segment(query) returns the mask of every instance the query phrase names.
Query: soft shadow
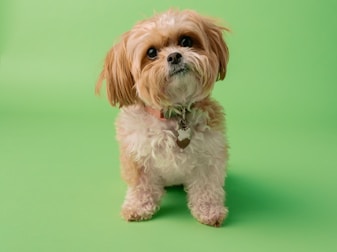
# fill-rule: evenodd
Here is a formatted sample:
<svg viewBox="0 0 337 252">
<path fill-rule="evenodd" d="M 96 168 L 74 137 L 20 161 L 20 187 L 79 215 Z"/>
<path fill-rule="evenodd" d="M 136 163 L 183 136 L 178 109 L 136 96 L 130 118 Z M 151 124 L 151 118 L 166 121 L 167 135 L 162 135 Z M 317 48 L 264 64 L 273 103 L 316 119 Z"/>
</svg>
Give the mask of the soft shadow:
<svg viewBox="0 0 337 252">
<path fill-rule="evenodd" d="M 276 180 L 266 182 L 256 176 L 251 178 L 247 175 L 237 174 L 233 172 L 230 172 L 226 180 L 226 204 L 229 209 L 229 215 L 224 225 L 237 225 L 242 222 L 251 222 L 251 220 L 264 219 L 283 220 L 291 216 L 293 217 L 297 215 L 300 207 L 298 201 L 290 194 L 283 192 L 283 188 L 285 185 Z"/>
<path fill-rule="evenodd" d="M 183 186 L 172 186 L 174 187 L 170 187 L 166 188 L 166 193 L 164 196 L 160 209 L 153 218 L 161 218 L 165 216 L 170 216 L 171 218 L 184 219 L 189 218 L 193 218 L 191 215 L 187 206 L 187 196 L 185 191 L 184 190 Z"/>
<path fill-rule="evenodd" d="M 266 183 L 257 176 L 253 177 L 246 175 L 239 174 L 234 172 L 230 172 L 226 180 L 226 205 L 229 209 L 229 214 L 223 226 L 238 225 L 241 223 L 256 221 L 260 219 L 270 219 L 281 220 L 291 216 L 293 217 L 297 215 L 300 207 L 298 202 L 292 195 L 282 192 L 282 186 L 276 180 L 275 183 Z M 164 216 L 180 220 L 193 219 L 187 206 L 187 197 L 185 192 L 183 186 L 177 186 L 166 188 L 166 194 L 163 199 L 160 210 L 154 215 L 154 219 L 159 218 L 163 218 Z M 246 170 L 242 168 L 241 170 Z"/>
</svg>

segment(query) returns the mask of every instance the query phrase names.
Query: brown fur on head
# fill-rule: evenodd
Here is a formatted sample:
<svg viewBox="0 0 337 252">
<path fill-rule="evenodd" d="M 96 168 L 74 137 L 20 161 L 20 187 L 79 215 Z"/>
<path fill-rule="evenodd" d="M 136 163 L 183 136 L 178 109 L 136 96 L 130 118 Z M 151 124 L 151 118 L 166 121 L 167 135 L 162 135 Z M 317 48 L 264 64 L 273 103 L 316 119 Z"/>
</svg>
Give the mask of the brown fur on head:
<svg viewBox="0 0 337 252">
<path fill-rule="evenodd" d="M 222 37 L 222 32 L 229 30 L 218 25 L 211 19 L 202 16 L 193 11 L 188 10 L 182 11 L 170 10 L 139 23 L 132 29 L 123 35 L 121 39 L 107 54 L 103 68 L 96 86 L 96 90 L 98 94 L 103 81 L 106 80 L 108 99 L 113 106 L 119 105 L 120 107 L 140 103 L 159 109 L 178 104 L 191 104 L 202 100 L 209 96 L 215 81 L 224 79 L 229 55 L 227 46 Z M 179 64 L 173 64 L 168 59 L 174 55 L 179 55 Z"/>
</svg>

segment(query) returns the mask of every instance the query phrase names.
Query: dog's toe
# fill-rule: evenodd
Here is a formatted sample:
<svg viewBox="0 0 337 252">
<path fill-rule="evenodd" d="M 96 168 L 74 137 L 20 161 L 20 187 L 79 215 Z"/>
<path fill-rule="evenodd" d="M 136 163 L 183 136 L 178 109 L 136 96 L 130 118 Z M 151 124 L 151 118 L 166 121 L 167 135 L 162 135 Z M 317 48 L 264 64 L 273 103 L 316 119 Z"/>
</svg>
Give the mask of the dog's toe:
<svg viewBox="0 0 337 252">
<path fill-rule="evenodd" d="M 133 205 L 125 204 L 122 208 L 121 214 L 124 219 L 131 222 L 134 221 L 142 221 L 151 219 L 154 213 L 158 210 L 158 206 L 157 206 L 151 202 L 147 203 L 149 204 L 136 205 L 138 204 Z"/>
<path fill-rule="evenodd" d="M 226 219 L 228 212 L 227 208 L 223 206 L 210 206 L 206 207 L 202 207 L 198 209 L 202 211 L 194 211 L 194 214 L 193 214 L 198 221 L 203 224 L 215 227 L 221 227 L 224 220 Z"/>
</svg>

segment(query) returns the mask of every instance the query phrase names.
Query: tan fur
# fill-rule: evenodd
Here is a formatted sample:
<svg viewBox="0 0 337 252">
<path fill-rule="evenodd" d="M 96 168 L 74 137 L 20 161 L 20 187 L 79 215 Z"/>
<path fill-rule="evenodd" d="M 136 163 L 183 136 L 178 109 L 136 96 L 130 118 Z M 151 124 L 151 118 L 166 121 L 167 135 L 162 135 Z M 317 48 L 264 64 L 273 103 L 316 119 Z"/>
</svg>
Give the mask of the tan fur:
<svg viewBox="0 0 337 252">
<path fill-rule="evenodd" d="M 208 125 L 213 129 L 218 131 L 225 132 L 225 116 L 223 108 L 219 103 L 215 101 L 210 98 L 207 98 L 195 104 L 195 108 L 198 108 L 202 110 L 206 113 L 208 114 L 208 118 L 207 125 Z"/>
<path fill-rule="evenodd" d="M 229 52 L 226 44 L 222 37 L 223 31 L 229 31 L 229 29 L 219 25 L 213 19 L 204 17 L 193 11 L 189 10 L 183 11 L 169 10 L 166 14 L 177 19 L 177 24 L 173 27 L 160 27 L 161 14 L 155 16 L 147 20 L 139 22 L 132 30 L 124 34 L 118 43 L 111 48 L 106 57 L 102 71 L 96 85 L 96 93 L 99 94 L 103 81 L 106 79 L 108 99 L 112 105 L 121 107 L 138 103 L 142 103 L 151 100 L 155 107 L 160 107 L 160 103 L 164 104 L 168 104 L 168 98 L 163 92 L 164 86 L 160 85 L 166 81 L 162 65 L 156 64 L 150 60 L 145 55 L 149 45 L 155 46 L 163 49 L 158 56 L 160 60 L 166 58 L 168 53 L 164 47 L 171 45 L 176 45 L 179 36 L 183 34 L 191 35 L 195 40 L 197 45 L 194 49 L 201 55 L 207 54 L 209 58 L 208 64 L 218 70 L 213 77 L 213 70 L 203 74 L 205 88 L 209 92 L 216 80 L 224 80 L 226 73 L 226 68 L 229 58 Z M 151 29 L 157 30 L 157 33 L 150 33 Z M 194 63 L 201 64 L 207 63 L 205 61 Z M 142 99 L 138 99 L 138 95 L 142 95 Z M 139 47 L 138 51 L 133 49 Z M 199 68 L 204 68 L 204 66 L 199 66 Z M 154 24 L 158 27 L 153 28 Z M 147 71 L 148 75 L 144 75 Z"/>
<path fill-rule="evenodd" d="M 210 43 L 212 50 L 213 51 L 214 51 L 217 56 L 219 60 L 219 73 L 217 79 L 218 80 L 222 80 L 225 78 L 227 70 L 227 66 L 229 58 L 229 51 L 227 46 L 225 42 L 222 38 L 222 35 L 223 31 L 229 31 L 229 29 L 215 25 L 210 22 L 209 21 L 206 25 L 205 30 L 209 39 L 210 39 Z"/>
<path fill-rule="evenodd" d="M 104 80 L 106 80 L 106 83 L 108 98 L 112 106 L 116 106 L 118 103 L 120 107 L 132 104 L 134 104 L 137 99 L 136 92 L 134 88 L 134 81 L 130 69 L 130 59 L 127 58 L 126 49 L 126 42 L 128 37 L 128 33 L 125 33 L 122 37 L 121 41 L 113 47 L 109 51 L 105 59 L 104 66 L 96 85 L 96 94 L 100 94 L 100 89 Z"/>
<path fill-rule="evenodd" d="M 139 184 L 139 179 L 143 170 L 141 166 L 135 162 L 133 158 L 127 155 L 127 150 L 126 152 L 125 147 L 121 146 L 121 158 L 120 156 L 121 167 L 123 167 L 123 169 L 121 169 L 121 175 L 124 180 L 128 185 L 132 186 L 137 185 L 138 182 Z"/>
</svg>

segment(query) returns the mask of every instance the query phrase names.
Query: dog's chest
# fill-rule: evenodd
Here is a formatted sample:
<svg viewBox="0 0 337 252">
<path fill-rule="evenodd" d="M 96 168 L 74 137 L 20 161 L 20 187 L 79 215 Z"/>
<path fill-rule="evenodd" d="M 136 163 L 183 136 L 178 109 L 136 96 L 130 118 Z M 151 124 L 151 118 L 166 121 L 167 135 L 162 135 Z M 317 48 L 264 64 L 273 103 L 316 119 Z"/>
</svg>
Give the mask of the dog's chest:
<svg viewBox="0 0 337 252">
<path fill-rule="evenodd" d="M 179 126 L 178 122 L 174 120 L 160 120 L 142 111 L 135 108 L 122 111 L 117 121 L 117 137 L 121 145 L 126 147 L 123 150 L 147 171 L 154 172 L 164 179 L 165 183 L 168 185 L 183 183 L 186 178 L 191 174 L 196 167 L 208 165 L 209 161 L 212 157 L 212 150 L 214 145 L 221 145 L 218 132 L 214 132 L 202 124 L 204 120 L 199 118 L 199 121 L 190 122 L 191 140 L 189 144 L 184 148 L 179 147 L 177 143 Z"/>
</svg>

